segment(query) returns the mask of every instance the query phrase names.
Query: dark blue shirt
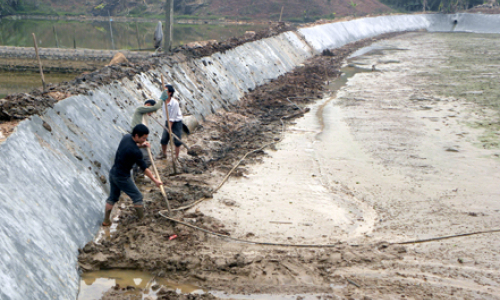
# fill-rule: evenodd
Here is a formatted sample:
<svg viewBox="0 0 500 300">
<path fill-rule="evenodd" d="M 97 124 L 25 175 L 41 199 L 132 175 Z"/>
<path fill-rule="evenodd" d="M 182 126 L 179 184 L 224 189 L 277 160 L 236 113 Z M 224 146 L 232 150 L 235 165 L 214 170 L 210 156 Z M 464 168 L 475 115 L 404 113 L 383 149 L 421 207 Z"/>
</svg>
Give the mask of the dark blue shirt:
<svg viewBox="0 0 500 300">
<path fill-rule="evenodd" d="M 116 153 L 115 160 L 114 164 L 110 172 L 113 175 L 120 177 L 130 177 L 130 171 L 135 163 L 144 171 L 148 167 L 143 159 L 142 153 L 136 143 L 133 139 L 131 134 L 126 134 L 122 139 L 119 145 Z"/>
</svg>

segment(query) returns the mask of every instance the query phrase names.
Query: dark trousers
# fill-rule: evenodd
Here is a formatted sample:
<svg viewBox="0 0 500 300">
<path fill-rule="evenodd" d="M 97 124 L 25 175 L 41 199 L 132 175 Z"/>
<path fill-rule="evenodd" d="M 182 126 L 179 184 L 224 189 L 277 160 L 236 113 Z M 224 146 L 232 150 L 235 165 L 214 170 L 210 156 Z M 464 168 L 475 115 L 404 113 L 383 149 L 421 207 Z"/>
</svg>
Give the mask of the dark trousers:
<svg viewBox="0 0 500 300">
<path fill-rule="evenodd" d="M 182 129 L 183 125 L 182 121 L 178 121 L 180 122 L 173 122 L 172 125 L 172 131 L 180 140 L 182 136 Z M 170 135 L 168 131 L 164 129 L 160 143 L 163 145 L 167 145 L 169 143 L 170 139 Z M 182 142 L 178 140 L 178 139 L 174 137 L 173 139 L 174 141 L 174 145 L 179 148 L 182 144 Z M 166 122 L 166 126 L 168 129 L 168 122 Z"/>
<path fill-rule="evenodd" d="M 132 200 L 135 205 L 143 205 L 143 196 L 133 181 L 131 177 L 124 177 L 116 176 L 110 173 L 109 177 L 110 185 L 110 194 L 107 200 L 106 199 L 106 203 L 113 205 L 119 200 L 120 195 L 122 191 L 128 195 Z"/>
</svg>

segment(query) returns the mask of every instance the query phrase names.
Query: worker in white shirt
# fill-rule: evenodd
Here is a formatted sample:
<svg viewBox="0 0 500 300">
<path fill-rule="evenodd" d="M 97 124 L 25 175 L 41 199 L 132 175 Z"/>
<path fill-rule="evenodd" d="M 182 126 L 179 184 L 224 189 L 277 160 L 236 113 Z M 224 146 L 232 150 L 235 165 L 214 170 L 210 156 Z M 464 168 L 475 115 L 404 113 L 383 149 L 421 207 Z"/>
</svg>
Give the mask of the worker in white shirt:
<svg viewBox="0 0 500 300">
<path fill-rule="evenodd" d="M 166 122 L 165 126 L 169 128 L 174 133 L 174 138 L 175 152 L 176 158 L 178 158 L 180 150 L 182 143 L 179 139 L 181 139 L 182 131 L 183 124 L 182 123 L 183 116 L 180 108 L 178 100 L 173 97 L 175 90 L 173 86 L 169 84 L 165 84 L 165 89 L 161 95 L 160 99 L 164 101 L 162 109 Z M 158 159 L 162 159 L 166 158 L 166 154 L 167 146 L 170 140 L 170 136 L 167 130 L 164 130 L 162 136 L 161 140 L 161 144 L 162 152 L 158 158 Z M 167 120 L 167 114 L 165 109 L 168 109 L 169 120 Z"/>
</svg>

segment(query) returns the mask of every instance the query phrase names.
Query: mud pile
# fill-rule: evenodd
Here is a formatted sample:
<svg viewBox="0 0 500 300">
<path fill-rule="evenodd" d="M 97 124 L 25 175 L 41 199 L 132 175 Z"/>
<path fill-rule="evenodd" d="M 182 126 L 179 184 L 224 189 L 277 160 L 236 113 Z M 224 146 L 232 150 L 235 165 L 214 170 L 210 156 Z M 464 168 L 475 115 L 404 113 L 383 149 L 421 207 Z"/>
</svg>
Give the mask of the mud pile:
<svg viewBox="0 0 500 300">
<path fill-rule="evenodd" d="M 382 245 L 355 246 L 341 244 L 320 248 L 273 247 L 269 248 L 257 245 L 227 243 L 223 240 L 164 218 L 167 207 L 159 191 L 149 183 L 138 185 L 145 195 L 146 215 L 144 220 L 137 220 L 130 200 L 124 195 L 116 206 L 118 213 L 117 230 L 101 241 L 88 243 L 79 253 L 79 267 L 84 271 L 111 269 L 136 269 L 147 270 L 160 277 L 165 277 L 177 282 L 194 283 L 205 290 L 220 290 L 233 293 L 254 293 L 311 292 L 309 283 L 315 285 L 314 292 L 318 293 L 330 290 L 329 283 L 349 284 L 345 278 L 336 278 L 327 270 L 349 265 L 378 263 L 383 260 L 400 260 L 405 247 Z M 283 125 L 307 112 L 306 105 L 322 97 L 325 82 L 340 75 L 339 70 L 346 57 L 358 48 L 368 45 L 376 39 L 367 39 L 330 51 L 325 55 L 316 57 L 292 72 L 271 81 L 246 95 L 238 105 L 208 117 L 198 130 L 186 139 L 187 143 L 200 149 L 198 157 L 181 155 L 180 174 L 174 174 L 169 161 L 158 162 L 171 206 L 175 210 L 171 216 L 186 223 L 220 235 L 228 235 L 223 221 L 210 218 L 197 211 L 187 213 L 175 209 L 203 199 L 208 201 L 222 179 L 247 153 L 279 140 Z M 231 176 L 242 176 L 246 171 L 245 166 L 258 163 L 265 154 L 265 149 L 250 154 L 233 172 Z M 114 299 L 125 299 L 121 288 L 117 288 L 112 292 Z M 297 278 L 308 278 L 308 285 Z M 388 38 L 395 34 L 388 34 L 377 39 Z M 246 237 L 251 240 L 253 233 L 249 232 Z M 231 201 L 227 201 L 226 206 L 232 206 Z"/>
<path fill-rule="evenodd" d="M 494 6 L 486 4 L 482 4 L 484 5 L 479 5 L 467 10 L 467 12 L 472 13 L 495 14 L 500 14 L 500 6 L 496 5 Z"/>
<path fill-rule="evenodd" d="M 196 47 L 182 46 L 178 47 L 173 50 L 174 53 L 182 53 L 187 56 L 198 57 L 208 56 L 218 52 L 222 53 L 226 51 L 234 48 L 247 42 L 254 41 L 274 36 L 287 31 L 291 31 L 296 29 L 295 26 L 282 22 L 283 23 L 274 24 L 268 29 L 256 32 L 254 36 L 245 38 L 231 38 L 225 41 L 213 44 L 207 45 L 203 47 Z"/>
</svg>

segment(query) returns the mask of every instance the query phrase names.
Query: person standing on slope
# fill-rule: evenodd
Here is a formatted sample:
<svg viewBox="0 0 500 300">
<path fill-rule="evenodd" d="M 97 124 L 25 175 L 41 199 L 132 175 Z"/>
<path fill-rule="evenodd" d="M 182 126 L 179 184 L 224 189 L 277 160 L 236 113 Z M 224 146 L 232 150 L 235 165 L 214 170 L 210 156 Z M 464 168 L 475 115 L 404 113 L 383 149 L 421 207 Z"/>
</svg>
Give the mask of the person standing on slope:
<svg viewBox="0 0 500 300">
<path fill-rule="evenodd" d="M 164 103 L 162 108 L 166 122 L 165 127 L 169 128 L 173 132 L 174 136 L 175 154 L 176 158 L 178 158 L 180 150 L 181 142 L 182 129 L 183 125 L 182 122 L 183 116 L 179 104 L 178 100 L 173 97 L 175 90 L 171 84 L 167 84 L 160 98 Z M 162 159 L 166 158 L 166 154 L 167 146 L 170 140 L 170 136 L 168 131 L 164 129 L 161 140 L 161 144 L 162 152 L 158 158 L 158 159 Z M 168 114 L 169 120 L 167 120 L 167 116 L 166 109 L 168 109 Z M 177 137 L 180 139 L 175 138 Z"/>
</svg>

